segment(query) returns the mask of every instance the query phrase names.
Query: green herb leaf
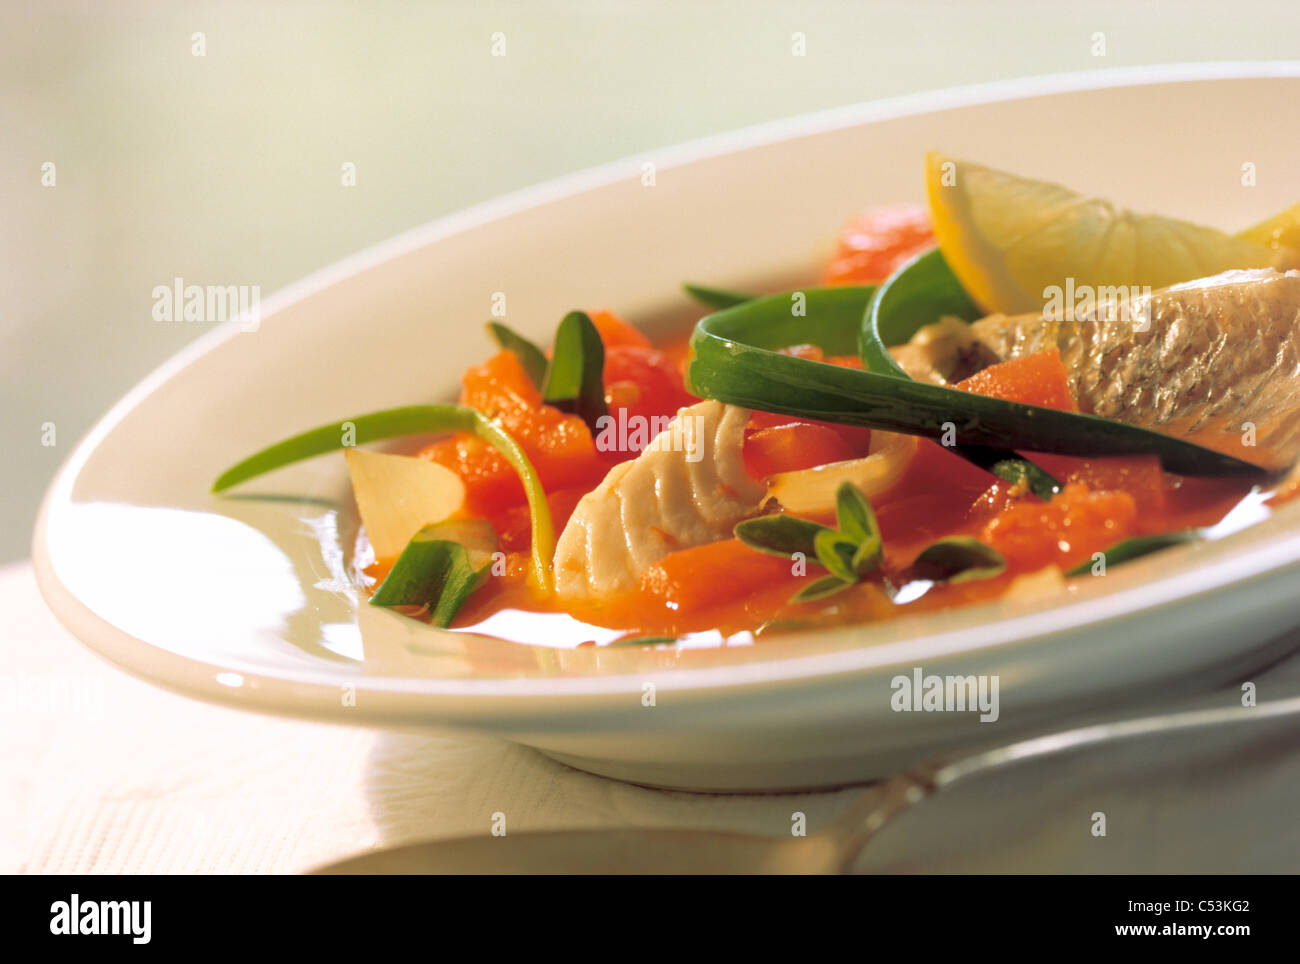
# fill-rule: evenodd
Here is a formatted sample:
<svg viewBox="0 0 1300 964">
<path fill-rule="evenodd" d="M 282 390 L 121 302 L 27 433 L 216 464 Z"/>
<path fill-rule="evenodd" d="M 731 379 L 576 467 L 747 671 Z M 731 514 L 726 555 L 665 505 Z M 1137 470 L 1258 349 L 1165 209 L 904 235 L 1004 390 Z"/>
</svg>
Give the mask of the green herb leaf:
<svg viewBox="0 0 1300 964">
<path fill-rule="evenodd" d="M 742 521 L 733 528 L 734 535 L 748 547 L 769 554 L 788 558 L 800 552 L 807 558 L 816 555 L 815 539 L 820 532 L 832 532 L 827 527 L 805 519 L 783 514 L 775 514 Z"/>
<path fill-rule="evenodd" d="M 448 626 L 458 609 L 481 582 L 491 565 L 490 554 L 477 553 L 477 559 L 472 559 L 473 553 L 462 544 L 443 538 L 446 529 L 436 524 L 423 528 L 414 536 L 400 555 L 386 578 L 369 601 L 375 606 L 422 605 L 429 607 L 433 624 L 442 627 Z"/>
<path fill-rule="evenodd" d="M 1016 403 L 867 370 L 857 370 L 781 354 L 775 350 L 791 344 L 816 343 L 829 355 L 857 350 L 858 334 L 874 288 L 845 287 L 806 290 L 802 315 L 792 316 L 790 293 L 760 298 L 706 317 L 697 324 L 691 340 L 692 358 L 688 372 L 688 387 L 695 395 L 766 411 L 941 439 L 947 426 L 955 423 L 957 443 L 1001 449 L 1004 461 L 1008 450 L 1022 449 L 1074 456 L 1156 454 L 1168 471 L 1186 475 L 1260 475 L 1262 469 L 1238 459 L 1140 427 L 1094 416 Z"/>
<path fill-rule="evenodd" d="M 702 304 L 717 309 L 727 308 L 754 299 L 754 295 L 685 282 L 682 287 L 689 295 Z"/>
<path fill-rule="evenodd" d="M 528 502 L 532 526 L 532 562 L 534 578 L 542 589 L 550 588 L 550 563 L 554 547 L 554 532 L 549 508 L 540 479 L 524 451 L 513 438 L 498 425 L 477 410 L 464 406 L 443 404 L 406 407 L 384 410 L 325 425 L 284 440 L 250 456 L 224 472 L 213 484 L 213 492 L 218 492 L 283 466 L 345 447 L 388 438 L 439 432 L 465 432 L 475 434 L 496 448 L 521 478 Z"/>
<path fill-rule="evenodd" d="M 880 530 L 872 506 L 859 489 L 850 482 L 843 482 L 837 491 L 836 501 L 838 526 L 840 531 L 857 543 L 870 539 L 880 540 Z"/>
<path fill-rule="evenodd" d="M 807 585 L 791 597 L 791 603 L 801 603 L 815 601 L 837 593 L 853 585 L 853 581 L 845 581 L 837 576 L 831 575 L 817 580 Z"/>
<path fill-rule="evenodd" d="M 1025 459 L 1005 458 L 1006 453 L 998 450 L 980 449 L 973 451 L 977 447 L 965 447 L 961 454 L 979 465 L 984 453 L 991 453 L 998 458 L 987 469 L 995 476 L 1014 485 L 1025 485 L 1029 491 L 1039 498 L 1048 501 L 1061 491 L 1062 486 L 1057 480 L 1040 467 Z"/>
<path fill-rule="evenodd" d="M 1196 541 L 1206 537 L 1205 529 L 1194 528 L 1166 533 L 1140 536 L 1121 541 L 1103 552 L 1104 564 L 1108 567 L 1139 558 L 1172 546 Z M 1065 575 L 1069 577 L 1089 574 L 1095 564 L 1093 560 L 1088 560 L 1067 571 Z"/>
<path fill-rule="evenodd" d="M 856 577 L 860 580 L 878 569 L 881 563 L 883 543 L 879 535 L 863 540 L 858 546 L 852 560 L 852 568 Z"/>
<path fill-rule="evenodd" d="M 596 421 L 607 413 L 603 381 L 604 349 L 603 342 L 594 324 L 585 312 L 573 311 L 566 315 L 557 329 L 553 354 L 546 376 L 542 394 L 547 403 L 563 410 L 579 414 L 593 431 L 597 431 Z"/>
<path fill-rule="evenodd" d="M 909 574 L 913 579 L 955 583 L 995 577 L 1005 571 L 1006 566 L 1005 559 L 993 548 L 971 537 L 958 536 L 939 540 L 926 547 L 918 556 L 909 568 Z"/>
<path fill-rule="evenodd" d="M 814 542 L 817 559 L 831 574 L 848 583 L 858 581 L 852 565 L 858 546 L 857 540 L 834 530 L 827 529 L 815 535 Z"/>
<path fill-rule="evenodd" d="M 791 601 L 802 601 L 827 595 L 858 581 L 879 568 L 882 554 L 882 543 L 874 512 L 863 494 L 850 483 L 844 483 L 837 492 L 837 513 L 841 529 L 836 530 L 809 520 L 783 514 L 772 515 L 744 521 L 734 528 L 735 535 L 746 545 L 758 551 L 787 558 L 799 553 L 818 562 L 832 574 L 833 583 L 823 580 L 806 587 Z"/>
<path fill-rule="evenodd" d="M 642 636 L 631 638 L 617 639 L 607 644 L 608 647 L 647 646 L 654 646 L 678 643 L 678 637 L 672 636 Z"/>
<path fill-rule="evenodd" d="M 490 334 L 501 348 L 512 352 L 518 358 L 533 384 L 540 390 L 544 385 L 549 363 L 543 351 L 536 345 L 503 324 L 493 321 L 486 323 Z"/>
</svg>

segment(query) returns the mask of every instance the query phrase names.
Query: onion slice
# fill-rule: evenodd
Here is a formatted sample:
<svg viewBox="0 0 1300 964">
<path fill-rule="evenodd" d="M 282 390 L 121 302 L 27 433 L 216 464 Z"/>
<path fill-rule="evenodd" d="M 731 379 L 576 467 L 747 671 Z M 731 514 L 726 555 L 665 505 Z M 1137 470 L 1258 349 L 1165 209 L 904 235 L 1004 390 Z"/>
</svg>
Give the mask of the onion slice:
<svg viewBox="0 0 1300 964">
<path fill-rule="evenodd" d="M 776 473 L 764 480 L 768 498 L 777 500 L 786 511 L 800 513 L 834 512 L 836 504 L 836 493 L 843 481 L 851 482 L 869 499 L 882 494 L 901 479 L 917 449 L 918 436 L 876 430 L 872 432 L 869 454 L 862 458 L 830 463 L 803 470 Z"/>
</svg>

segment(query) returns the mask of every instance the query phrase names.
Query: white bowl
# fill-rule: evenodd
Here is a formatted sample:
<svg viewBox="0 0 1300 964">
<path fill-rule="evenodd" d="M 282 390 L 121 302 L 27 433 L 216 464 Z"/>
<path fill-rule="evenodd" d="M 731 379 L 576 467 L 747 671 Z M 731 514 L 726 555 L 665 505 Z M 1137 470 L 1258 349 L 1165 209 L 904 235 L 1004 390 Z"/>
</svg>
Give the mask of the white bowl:
<svg viewBox="0 0 1300 964">
<path fill-rule="evenodd" d="M 446 633 L 359 602 L 346 562 L 356 525 L 341 456 L 324 456 L 255 481 L 224 498 L 208 494 L 214 476 L 241 457 L 292 432 L 374 409 L 453 397 L 460 372 L 491 350 L 481 328 L 494 292 L 506 292 L 510 323 L 540 338 L 573 306 L 608 305 L 658 331 L 688 316 L 680 280 L 773 289 L 814 277 L 844 219 L 861 205 L 922 199 L 922 152 L 931 147 L 1180 216 L 1236 229 L 1296 201 L 1300 139 L 1277 111 L 1300 101 L 1300 64 L 1194 66 L 1084 73 L 914 96 L 766 126 L 588 171 L 441 219 L 325 270 L 264 303 L 256 332 L 223 325 L 149 377 L 106 416 L 63 466 L 42 505 L 33 545 L 41 591 L 61 620 L 94 650 L 137 676 L 197 697 L 262 711 L 368 725 L 484 731 L 520 742 L 581 768 L 647 784 L 706 789 L 767 789 L 825 786 L 877 777 L 939 750 L 1013 740 L 1029 729 L 1169 698 L 1241 677 L 1273 659 L 1300 620 L 1300 505 L 1223 542 L 1172 549 L 1078 584 L 1060 601 L 997 604 L 722 649 L 554 649 Z M 999 720 L 982 724 L 972 712 L 894 712 L 890 681 L 919 667 L 926 675 L 993 675 L 999 680 Z M 1258 187 L 1241 186 L 1242 164 L 1255 164 Z M 642 185 L 643 163 L 655 164 L 655 186 Z"/>
</svg>

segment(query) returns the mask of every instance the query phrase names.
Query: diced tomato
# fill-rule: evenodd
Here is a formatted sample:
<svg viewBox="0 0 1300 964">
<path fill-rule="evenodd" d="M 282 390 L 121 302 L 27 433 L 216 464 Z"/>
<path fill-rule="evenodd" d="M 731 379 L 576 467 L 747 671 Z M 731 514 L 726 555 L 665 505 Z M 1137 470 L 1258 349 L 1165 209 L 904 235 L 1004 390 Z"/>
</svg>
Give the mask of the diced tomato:
<svg viewBox="0 0 1300 964">
<path fill-rule="evenodd" d="M 619 408 L 626 409 L 626 416 L 649 419 L 655 416 L 673 416 L 679 408 L 692 404 L 696 400 L 685 390 L 680 370 L 664 353 L 655 349 L 631 345 L 616 345 L 606 349 L 604 375 L 607 402 L 612 414 L 617 418 Z"/>
<path fill-rule="evenodd" d="M 509 505 L 493 513 L 488 517 L 499 536 L 502 551 L 525 553 L 531 549 L 531 518 L 528 504 Z M 547 501 L 550 510 L 553 528 L 557 534 L 562 530 L 580 500 L 588 490 L 582 487 L 561 489 L 548 494 Z"/>
<path fill-rule="evenodd" d="M 971 505 L 988 491 L 994 480 L 992 476 L 933 441 L 920 438 L 915 454 L 902 478 L 886 492 L 871 500 L 884 538 L 887 555 L 908 556 L 935 539 L 969 528 L 971 520 Z"/>
<path fill-rule="evenodd" d="M 682 614 L 722 605 L 739 600 L 774 581 L 791 579 L 791 560 L 761 553 L 747 547 L 736 538 L 675 551 L 644 571 L 641 581 L 641 591 L 653 602 Z"/>
<path fill-rule="evenodd" d="M 828 285 L 849 285 L 875 283 L 883 280 L 917 254 L 934 246 L 935 242 L 927 212 L 921 207 L 899 205 L 865 210 L 854 217 L 841 231 L 836 253 L 824 276 L 824 283 Z"/>
<path fill-rule="evenodd" d="M 859 458 L 868 454 L 870 446 L 871 430 L 867 428 L 814 420 L 804 419 L 794 416 L 767 412 L 753 411 L 748 426 L 748 438 L 761 431 L 792 426 L 815 426 L 835 434 L 847 448 L 849 454 L 829 461 L 837 461 L 843 458 Z"/>
<path fill-rule="evenodd" d="M 1004 508 L 1022 499 L 1032 497 L 1011 483 L 1001 480 L 997 480 L 991 484 L 969 508 L 967 516 L 972 524 L 982 526 L 1000 513 Z"/>
<path fill-rule="evenodd" d="M 965 508 L 970 500 L 984 492 L 994 479 L 990 474 L 957 455 L 949 449 L 929 439 L 920 439 L 914 456 L 905 474 L 895 486 L 881 496 L 881 502 L 916 492 L 933 492 L 953 496 L 952 501 Z"/>
<path fill-rule="evenodd" d="M 653 347 L 649 338 L 632 325 L 606 309 L 589 309 L 587 313 L 600 335 L 606 349 L 618 346 L 633 346 L 643 348 Z"/>
<path fill-rule="evenodd" d="M 747 435 L 743 452 L 746 469 L 753 478 L 760 480 L 779 472 L 796 471 L 832 462 L 843 461 L 857 457 L 860 453 L 832 428 L 806 422 L 795 422 L 788 424 L 754 430 Z"/>
<path fill-rule="evenodd" d="M 799 467 L 806 468 L 826 462 L 865 456 L 869 450 L 871 430 L 867 428 L 760 411 L 754 411 L 751 416 L 749 427 L 751 435 L 759 430 L 788 426 L 818 426 L 836 434 L 848 448 L 849 454 L 816 462 L 810 462 Z M 810 344 L 800 344 L 780 349 L 778 353 L 844 367 L 861 368 L 861 360 L 855 356 L 825 356 L 821 347 Z M 750 468 L 751 474 L 758 468 L 767 467 L 758 453 L 767 446 L 767 440 L 759 439 L 754 448 L 758 461 Z M 818 435 L 806 435 L 811 444 L 818 444 Z M 804 459 L 793 459 L 790 468 L 775 469 L 771 471 L 795 470 L 793 463 Z M 750 456 L 747 445 L 746 459 L 748 463 Z M 790 437 L 800 437 L 796 431 Z M 776 461 L 785 461 L 779 456 Z M 777 444 L 773 438 L 771 444 Z"/>
<path fill-rule="evenodd" d="M 462 380 L 461 403 L 475 408 L 498 421 L 527 453 L 547 490 L 578 485 L 594 486 L 609 467 L 598 455 L 589 429 L 579 416 L 565 413 L 542 403 L 540 394 L 513 353 L 502 351 L 480 366 L 469 369 Z M 489 514 L 524 501 L 524 491 L 516 473 L 496 449 L 476 436 L 461 433 L 428 446 L 419 455 L 455 470 L 467 486 L 468 508 L 476 514 Z"/>
<path fill-rule="evenodd" d="M 515 354 L 503 349 L 481 365 L 470 367 L 462 377 L 461 403 L 474 408 L 491 417 L 497 417 L 505 412 L 539 408 L 542 404 L 541 392 L 533 383 Z"/>
<path fill-rule="evenodd" d="M 1068 373 L 1056 348 L 1012 359 L 988 367 L 955 385 L 957 389 L 1010 401 L 1067 411 L 1079 411 L 1070 390 Z"/>
<path fill-rule="evenodd" d="M 580 485 L 594 486 L 609 468 L 608 463 L 598 457 L 590 431 L 580 417 L 563 413 L 548 406 L 536 410 L 525 410 L 500 417 L 502 425 L 523 448 L 537 471 L 544 487 L 548 489 Z M 496 449 L 478 437 L 462 433 L 433 443 L 420 452 L 419 456 L 439 463 L 455 471 L 467 485 L 467 509 L 475 515 L 489 515 L 506 506 L 521 504 L 526 497 L 516 472 Z"/>
<path fill-rule="evenodd" d="M 1023 500 L 1009 505 L 984 527 L 982 538 L 1006 558 L 1009 568 L 1015 571 L 1028 572 L 1053 564 L 1069 568 L 1137 533 L 1137 509 L 1133 497 L 1126 492 L 1110 491 L 1094 492 L 1082 483 L 1070 483 L 1050 502 Z"/>
<path fill-rule="evenodd" d="M 1150 520 L 1143 518 L 1144 531 L 1172 531 L 1178 529 L 1211 525 L 1217 522 L 1241 500 L 1244 494 L 1241 480 L 1230 477 L 1210 478 L 1183 477 L 1165 473 L 1165 510 L 1162 515 Z"/>
<path fill-rule="evenodd" d="M 1093 491 L 1123 491 L 1133 496 L 1136 506 L 1143 517 L 1164 512 L 1167 504 L 1166 493 L 1168 481 L 1158 457 L 1151 455 L 1080 458 L 1040 453 L 1027 453 L 1027 457 L 1064 483 L 1076 482 L 1085 484 Z"/>
</svg>

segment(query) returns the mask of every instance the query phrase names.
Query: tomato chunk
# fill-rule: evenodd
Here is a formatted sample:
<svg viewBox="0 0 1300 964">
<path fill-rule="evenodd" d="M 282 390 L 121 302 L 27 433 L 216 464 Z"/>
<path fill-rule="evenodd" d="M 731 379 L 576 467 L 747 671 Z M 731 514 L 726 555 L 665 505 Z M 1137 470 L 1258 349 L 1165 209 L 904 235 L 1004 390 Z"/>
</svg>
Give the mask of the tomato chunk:
<svg viewBox="0 0 1300 964">
<path fill-rule="evenodd" d="M 547 490 L 578 485 L 594 486 L 608 469 L 608 462 L 598 456 L 590 430 L 581 418 L 542 403 L 540 394 L 513 353 L 503 350 L 480 366 L 469 369 L 462 380 L 461 404 L 470 406 L 497 420 L 524 449 Z M 473 434 L 460 433 L 427 446 L 419 456 L 441 463 L 459 474 L 467 486 L 468 508 L 476 514 L 488 515 L 524 501 L 524 491 L 516 473 L 496 449 Z"/>
<path fill-rule="evenodd" d="M 995 478 L 932 440 L 919 439 L 915 454 L 900 480 L 886 492 L 871 500 L 884 538 L 886 557 L 908 558 L 931 541 L 970 528 L 970 506 L 986 492 Z"/>
<path fill-rule="evenodd" d="M 489 521 L 498 532 L 501 550 L 508 552 L 528 553 L 532 543 L 531 517 L 528 504 L 522 503 L 498 509 L 488 516 Z M 547 494 L 547 500 L 555 533 L 562 531 L 578 502 L 587 492 L 586 487 L 560 489 Z"/>
<path fill-rule="evenodd" d="M 849 285 L 881 282 L 914 256 L 934 246 L 935 242 L 928 214 L 923 208 L 909 205 L 897 205 L 865 210 L 849 221 L 841 231 L 835 255 L 824 276 L 824 283 L 830 285 Z"/>
<path fill-rule="evenodd" d="M 474 408 L 491 417 L 523 409 L 537 409 L 543 404 L 540 390 L 534 385 L 518 358 L 513 352 L 502 350 L 480 365 L 469 368 L 462 377 L 461 403 Z"/>
<path fill-rule="evenodd" d="M 650 567 L 642 574 L 641 591 L 653 601 L 680 614 L 693 612 L 737 601 L 777 580 L 791 580 L 792 563 L 789 559 L 763 554 L 747 547 L 736 538 L 675 551 Z M 702 574 L 711 574 L 710 578 L 702 578 Z"/>
<path fill-rule="evenodd" d="M 984 527 L 983 539 L 1002 554 L 1013 571 L 1028 572 L 1053 564 L 1069 568 L 1137 533 L 1137 510 L 1133 497 L 1126 492 L 1094 492 L 1082 483 L 1070 483 L 1050 502 L 1023 500 L 1010 504 Z"/>
<path fill-rule="evenodd" d="M 785 446 L 777 436 L 759 438 L 754 445 L 754 465 L 749 466 L 751 474 L 769 467 L 769 472 L 795 470 L 829 462 L 866 456 L 869 449 L 871 432 L 868 428 L 765 412 L 756 411 L 751 414 L 750 431 L 797 425 L 821 427 L 836 434 L 848 449 L 848 454 L 830 456 L 820 461 L 811 462 L 798 458 L 789 459 L 788 467 L 774 468 L 764 463 L 762 452 L 771 447 L 774 464 L 785 464 L 786 460 L 778 450 Z M 837 366 L 862 369 L 861 360 L 856 356 L 826 356 L 820 346 L 809 344 L 797 344 L 780 349 L 778 353 Z M 790 438 L 806 438 L 810 445 L 822 444 L 829 446 L 833 444 L 824 435 L 794 431 L 788 434 Z M 751 458 L 747 444 L 746 460 Z"/>
<path fill-rule="evenodd" d="M 1157 456 L 1122 456 L 1083 458 L 1037 453 L 1031 453 L 1027 456 L 1063 483 L 1077 482 L 1085 484 L 1093 491 L 1121 491 L 1129 493 L 1133 497 L 1140 514 L 1144 517 L 1161 513 L 1166 510 L 1168 481 Z"/>
<path fill-rule="evenodd" d="M 1068 373 L 1056 348 L 1012 359 L 988 367 L 955 385 L 958 389 L 1010 401 L 1067 411 L 1079 411 L 1069 387 Z"/>
<path fill-rule="evenodd" d="M 695 399 L 685 389 L 680 369 L 664 352 L 651 348 L 632 345 L 615 345 L 606 349 L 604 375 L 607 402 L 612 416 L 618 417 L 618 409 L 625 409 L 627 418 L 651 419 L 656 416 L 672 416 L 681 408 L 693 403 Z"/>
<path fill-rule="evenodd" d="M 653 348 L 650 339 L 635 327 L 607 309 L 589 309 L 587 313 L 597 330 L 606 349 L 618 346 L 633 346 L 643 348 Z"/>
<path fill-rule="evenodd" d="M 824 426 L 803 421 L 750 431 L 747 437 L 743 453 L 746 469 L 753 478 L 760 480 L 779 472 L 796 471 L 828 463 L 852 459 L 861 454 L 839 432 Z"/>
</svg>

